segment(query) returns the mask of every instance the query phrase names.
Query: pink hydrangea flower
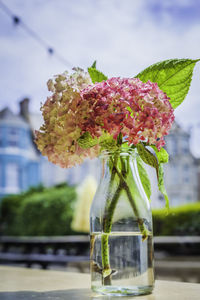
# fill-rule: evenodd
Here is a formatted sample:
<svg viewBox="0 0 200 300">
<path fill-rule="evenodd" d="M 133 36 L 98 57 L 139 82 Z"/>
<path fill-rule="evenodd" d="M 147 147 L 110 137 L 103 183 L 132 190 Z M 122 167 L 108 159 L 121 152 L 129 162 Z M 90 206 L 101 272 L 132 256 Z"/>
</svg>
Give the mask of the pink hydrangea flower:
<svg viewBox="0 0 200 300">
<path fill-rule="evenodd" d="M 173 109 L 166 94 L 158 88 L 157 83 L 148 82 L 144 83 L 137 78 L 111 78 L 107 80 L 87 87 L 81 91 L 82 103 L 87 102 L 87 115 L 79 124 L 83 132 L 87 131 L 93 136 L 99 137 L 105 129 L 116 140 L 120 132 L 129 143 L 135 145 L 141 141 L 147 143 L 156 145 L 159 150 L 165 143 L 164 140 L 164 135 L 167 135 L 174 119 Z"/>
</svg>

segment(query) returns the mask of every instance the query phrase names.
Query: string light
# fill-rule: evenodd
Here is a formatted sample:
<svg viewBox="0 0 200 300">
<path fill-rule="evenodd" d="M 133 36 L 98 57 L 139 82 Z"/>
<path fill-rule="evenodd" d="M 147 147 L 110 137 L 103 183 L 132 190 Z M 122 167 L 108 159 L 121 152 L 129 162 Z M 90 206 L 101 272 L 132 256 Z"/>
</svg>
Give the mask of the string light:
<svg viewBox="0 0 200 300">
<path fill-rule="evenodd" d="M 19 16 L 15 15 L 11 9 L 0 0 L 0 9 L 2 9 L 12 20 L 14 24 L 14 26 L 21 26 L 26 32 L 30 36 L 34 39 L 47 51 L 49 55 L 54 55 L 61 63 L 66 65 L 67 67 L 71 69 L 73 67 L 72 64 L 56 51 L 54 47 L 51 46 L 33 30 L 32 30 L 30 26 L 29 26 L 25 23 L 23 21 Z"/>
</svg>

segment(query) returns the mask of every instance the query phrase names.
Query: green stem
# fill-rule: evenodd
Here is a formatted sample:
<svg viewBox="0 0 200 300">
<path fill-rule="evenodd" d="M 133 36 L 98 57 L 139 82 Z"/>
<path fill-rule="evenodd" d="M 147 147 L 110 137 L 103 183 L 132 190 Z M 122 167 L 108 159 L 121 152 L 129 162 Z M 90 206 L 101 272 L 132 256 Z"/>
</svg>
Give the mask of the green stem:
<svg viewBox="0 0 200 300">
<path fill-rule="evenodd" d="M 106 205 L 103 220 L 103 230 L 104 234 L 102 234 L 101 241 L 102 262 L 102 279 L 103 285 L 111 285 L 111 275 L 112 271 L 110 266 L 109 249 L 109 233 L 111 232 L 112 222 L 113 216 L 118 199 L 120 195 L 121 190 L 122 190 L 120 185 L 119 185 L 114 195 L 111 200 L 110 202 L 108 198 Z M 110 195 L 112 190 L 112 186 L 115 178 L 116 172 L 116 167 L 119 155 L 117 152 L 114 156 L 114 161 L 111 159 L 110 161 L 112 164 L 110 172 L 111 172 L 111 176 L 110 181 L 109 190 L 108 194 Z"/>
<path fill-rule="evenodd" d="M 137 207 L 133 198 L 130 190 L 126 182 L 123 177 L 123 176 L 117 168 L 116 166 L 116 172 L 119 177 L 121 182 L 122 182 L 122 186 L 124 190 L 125 190 L 128 197 L 129 201 L 134 213 L 137 218 L 138 225 L 141 233 L 142 233 L 142 239 L 144 242 L 148 236 L 148 231 L 144 224 L 143 219 L 139 217 L 139 213 Z"/>
<path fill-rule="evenodd" d="M 112 270 L 110 266 L 109 249 L 109 235 L 111 231 L 112 226 L 112 222 L 115 209 L 121 192 L 125 190 L 131 206 L 135 215 L 137 218 L 138 225 L 140 230 L 142 234 L 142 239 L 145 240 L 148 234 L 148 230 L 146 229 L 142 218 L 139 217 L 139 213 L 137 207 L 133 198 L 130 190 L 125 180 L 129 171 L 128 166 L 128 160 L 127 163 L 127 171 L 123 160 L 121 157 L 121 174 L 117 167 L 117 160 L 115 156 L 114 163 L 111 157 L 111 161 L 113 165 L 112 170 L 111 181 L 110 185 L 114 179 L 115 175 L 117 174 L 120 180 L 119 184 L 112 199 L 110 203 L 106 208 L 103 220 L 103 232 L 101 240 L 102 264 L 103 285 L 111 285 L 111 280 Z"/>
<path fill-rule="evenodd" d="M 111 284 L 111 280 L 110 276 L 112 272 L 110 265 L 109 250 L 109 242 L 108 244 L 109 236 L 110 231 L 111 233 L 112 223 L 114 213 L 122 188 L 121 184 L 120 183 L 115 193 L 107 210 L 104 215 L 103 222 L 103 232 L 101 240 L 102 263 L 102 269 L 103 281 L 104 285 L 109 285 Z"/>
</svg>

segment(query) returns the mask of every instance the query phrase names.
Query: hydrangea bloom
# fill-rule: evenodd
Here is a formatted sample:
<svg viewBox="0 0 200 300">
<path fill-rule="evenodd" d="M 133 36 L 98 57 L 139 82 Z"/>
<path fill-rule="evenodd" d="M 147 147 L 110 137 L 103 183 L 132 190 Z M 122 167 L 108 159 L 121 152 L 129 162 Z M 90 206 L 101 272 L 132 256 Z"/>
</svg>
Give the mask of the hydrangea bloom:
<svg viewBox="0 0 200 300">
<path fill-rule="evenodd" d="M 93 157 L 97 156 L 98 150 L 98 146 L 88 149 L 83 149 L 78 145 L 77 141 L 81 134 L 81 129 L 79 125 L 79 112 L 77 108 L 80 101 L 80 90 L 92 83 L 89 74 L 78 67 L 72 75 L 66 73 L 56 76 L 54 80 L 49 80 L 47 84 L 50 91 L 52 91 L 53 95 L 47 99 L 47 100 L 41 108 L 44 120 L 44 124 L 41 126 L 40 131 L 35 132 L 36 137 L 35 140 L 39 150 L 53 163 L 58 164 L 62 167 L 71 167 L 82 162 L 87 157 Z"/>
<path fill-rule="evenodd" d="M 58 164 L 62 167 L 70 167 L 80 163 L 87 157 L 93 158 L 99 154 L 100 150 L 100 141 L 99 137 L 105 136 L 105 133 L 116 140 L 120 133 L 128 141 L 129 145 L 135 145 L 141 142 L 156 145 L 159 150 L 164 144 L 164 135 L 168 134 L 170 128 L 174 119 L 173 109 L 166 94 L 158 88 L 157 84 L 149 81 L 145 83 L 136 78 L 112 78 L 98 83 L 92 84 L 89 74 L 78 67 L 72 75 L 66 73 L 56 76 L 54 80 L 49 80 L 47 84 L 49 89 L 53 94 L 45 103 L 41 108 L 44 120 L 44 124 L 36 134 L 36 142 L 40 151 L 49 158 L 51 162 Z M 90 134 L 94 141 L 84 141 L 84 133 Z"/>
<path fill-rule="evenodd" d="M 120 132 L 121 132 L 128 142 L 135 145 L 141 141 L 155 145 L 159 148 L 165 144 L 163 136 L 167 135 L 174 119 L 173 109 L 166 94 L 158 88 L 157 83 L 153 83 L 149 81 L 145 83 L 136 78 L 111 78 L 107 80 L 87 87 L 81 91 L 82 102 L 87 102 L 87 116 L 81 119 L 82 121 L 80 125 L 83 132 L 88 131 L 93 137 L 95 136 L 99 137 L 102 133 L 102 130 L 106 130 L 116 140 Z"/>
</svg>

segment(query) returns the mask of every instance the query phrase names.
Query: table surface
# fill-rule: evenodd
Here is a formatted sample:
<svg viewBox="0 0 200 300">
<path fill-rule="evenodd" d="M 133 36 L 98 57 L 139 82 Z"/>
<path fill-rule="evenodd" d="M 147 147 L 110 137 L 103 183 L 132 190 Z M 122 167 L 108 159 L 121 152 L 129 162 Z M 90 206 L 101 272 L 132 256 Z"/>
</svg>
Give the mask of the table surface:
<svg viewBox="0 0 200 300">
<path fill-rule="evenodd" d="M 167 281 L 156 281 L 155 288 L 153 294 L 144 296 L 134 297 L 109 297 L 93 294 L 90 290 L 90 274 L 73 273 L 60 271 L 28 269 L 17 267 L 0 266 L 0 299 L 3 300 L 67 300 L 90 300 L 98 298 L 103 299 L 120 299 L 118 298 L 137 300 L 195 300 L 200 299 L 200 284 L 186 283 Z"/>
</svg>

